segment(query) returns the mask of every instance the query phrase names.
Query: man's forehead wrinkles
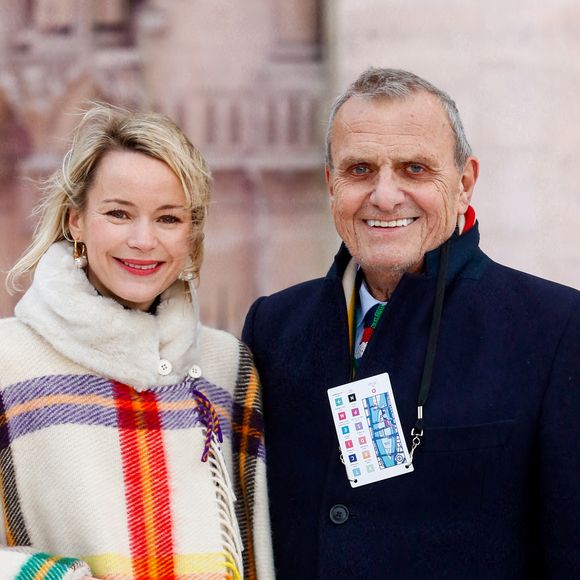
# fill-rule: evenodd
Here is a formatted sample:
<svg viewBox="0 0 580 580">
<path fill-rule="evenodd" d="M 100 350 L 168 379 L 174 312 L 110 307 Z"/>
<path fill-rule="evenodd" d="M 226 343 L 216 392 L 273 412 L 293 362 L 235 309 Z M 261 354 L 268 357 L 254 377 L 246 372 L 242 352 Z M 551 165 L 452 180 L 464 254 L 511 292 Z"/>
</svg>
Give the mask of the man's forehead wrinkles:
<svg viewBox="0 0 580 580">
<path fill-rule="evenodd" d="M 339 120 L 338 126 L 342 125 L 341 130 L 352 133 L 365 133 L 381 135 L 395 135 L 399 134 L 404 135 L 410 132 L 417 133 L 423 133 L 425 130 L 425 123 L 418 122 L 413 119 L 399 120 L 398 121 L 382 119 L 355 119 L 350 121 L 344 120 Z M 441 127 L 445 127 L 445 123 L 441 123 Z"/>
<path fill-rule="evenodd" d="M 427 148 L 419 141 L 414 139 L 406 143 L 378 143 L 374 141 L 359 141 L 346 148 L 338 152 L 337 159 L 369 159 L 381 158 L 387 155 L 394 160 L 406 160 L 435 159 L 439 157 L 438 151 L 432 151 Z"/>
</svg>

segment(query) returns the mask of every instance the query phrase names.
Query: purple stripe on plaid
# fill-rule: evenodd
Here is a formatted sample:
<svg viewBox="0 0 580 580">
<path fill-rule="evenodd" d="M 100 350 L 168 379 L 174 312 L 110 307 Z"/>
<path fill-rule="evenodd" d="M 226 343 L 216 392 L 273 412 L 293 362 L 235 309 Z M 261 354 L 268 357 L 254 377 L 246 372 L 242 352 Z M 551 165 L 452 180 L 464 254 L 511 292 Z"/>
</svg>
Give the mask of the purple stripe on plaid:
<svg viewBox="0 0 580 580">
<path fill-rule="evenodd" d="M 2 393 L 6 412 L 10 412 L 16 406 L 33 402 L 39 398 L 63 395 L 87 396 L 87 401 L 77 403 L 59 402 L 24 411 L 12 416 L 7 424 L 10 440 L 50 426 L 67 424 L 88 425 L 99 425 L 113 428 L 117 427 L 117 412 L 114 403 L 113 385 L 105 379 L 90 375 L 54 375 L 41 377 L 7 386 Z M 232 397 L 227 391 L 202 379 L 198 379 L 196 385 L 212 402 L 218 413 L 223 435 L 231 439 L 231 425 Z M 164 429 L 173 430 L 192 428 L 201 425 L 197 411 L 192 408 L 187 409 L 161 409 L 161 422 Z M 192 400 L 190 379 L 176 385 L 154 387 L 149 390 L 155 392 L 160 407 L 165 403 L 178 403 Z M 111 402 L 111 406 L 94 403 L 93 396 L 100 397 Z"/>
<path fill-rule="evenodd" d="M 93 405 L 55 404 L 19 414 L 11 418 L 8 423 L 10 438 L 13 442 L 17 438 L 50 426 L 70 424 L 79 425 L 98 425 L 116 428 L 118 423 L 116 409 Z"/>
<path fill-rule="evenodd" d="M 114 400 L 110 382 L 106 379 L 92 375 L 46 375 L 10 385 L 5 388 L 2 395 L 6 406 L 10 407 L 36 399 L 42 396 L 47 396 L 55 394 L 90 394 L 104 397 Z"/>
</svg>

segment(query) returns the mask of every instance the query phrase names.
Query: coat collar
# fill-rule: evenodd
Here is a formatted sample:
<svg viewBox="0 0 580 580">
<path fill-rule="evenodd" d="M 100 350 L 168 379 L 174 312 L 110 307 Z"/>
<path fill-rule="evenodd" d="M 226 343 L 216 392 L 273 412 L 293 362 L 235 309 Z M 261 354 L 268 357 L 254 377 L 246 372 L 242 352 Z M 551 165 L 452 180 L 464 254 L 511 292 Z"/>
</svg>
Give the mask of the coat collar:
<svg viewBox="0 0 580 580">
<path fill-rule="evenodd" d="M 456 231 L 449 240 L 451 245 L 447 275 L 448 284 L 458 278 L 480 279 L 490 259 L 479 249 L 479 236 L 478 223 L 474 222 L 472 226 L 460 236 Z M 353 340 L 352 331 L 352 318 L 356 302 L 355 282 L 357 267 L 356 263 L 343 242 L 335 258 L 334 263 L 327 275 L 327 280 L 332 280 L 341 283 L 349 317 L 350 339 L 351 345 Z M 410 288 L 415 287 L 418 283 L 435 280 L 439 267 L 439 261 L 441 246 L 425 254 L 425 268 L 421 274 L 405 273 L 389 301 L 401 294 L 405 295 Z"/>
<path fill-rule="evenodd" d="M 450 239 L 451 246 L 447 280 L 452 280 L 458 277 L 479 279 L 482 275 L 489 260 L 479 248 L 480 234 L 477 221 L 465 234 L 459 235 L 455 232 Z M 332 279 L 339 279 L 350 278 L 352 273 L 356 270 L 356 263 L 343 242 L 334 259 L 334 263 L 326 277 Z M 441 246 L 425 254 L 425 268 L 421 274 L 404 274 L 403 279 L 412 278 L 435 278 L 438 271 Z"/>
<path fill-rule="evenodd" d="M 39 262 L 35 272 L 33 283 L 16 307 L 15 316 L 33 329 L 65 357 L 97 374 L 143 389 L 150 386 L 171 384 L 181 381 L 191 366 L 198 362 L 200 337 L 202 332 L 196 295 L 189 301 L 186 296 L 183 283 L 177 282 L 163 294 L 155 315 L 140 311 L 126 309 L 111 298 L 100 296 L 88 280 L 84 271 L 75 269 L 70 244 L 64 241 L 53 244 Z M 171 362 L 172 371 L 164 376 L 158 372 L 161 359 Z"/>
</svg>

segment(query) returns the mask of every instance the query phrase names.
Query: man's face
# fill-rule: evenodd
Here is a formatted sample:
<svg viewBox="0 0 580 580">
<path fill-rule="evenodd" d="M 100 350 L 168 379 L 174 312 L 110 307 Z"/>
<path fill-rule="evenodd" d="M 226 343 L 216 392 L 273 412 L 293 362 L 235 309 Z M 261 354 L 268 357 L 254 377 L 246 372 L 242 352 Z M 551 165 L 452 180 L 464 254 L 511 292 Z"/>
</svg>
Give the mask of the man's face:
<svg viewBox="0 0 580 580">
<path fill-rule="evenodd" d="M 339 110 L 333 122 L 331 146 L 333 169 L 326 169 L 333 215 L 338 233 L 367 276 L 389 276 L 421 270 L 425 253 L 437 247 L 452 235 L 458 216 L 467 210 L 477 175 L 478 165 L 474 158 L 469 159 L 463 171 L 458 171 L 454 161 L 455 139 L 446 114 L 437 98 L 429 93 L 420 92 L 403 99 L 365 99 L 352 96 Z"/>
</svg>

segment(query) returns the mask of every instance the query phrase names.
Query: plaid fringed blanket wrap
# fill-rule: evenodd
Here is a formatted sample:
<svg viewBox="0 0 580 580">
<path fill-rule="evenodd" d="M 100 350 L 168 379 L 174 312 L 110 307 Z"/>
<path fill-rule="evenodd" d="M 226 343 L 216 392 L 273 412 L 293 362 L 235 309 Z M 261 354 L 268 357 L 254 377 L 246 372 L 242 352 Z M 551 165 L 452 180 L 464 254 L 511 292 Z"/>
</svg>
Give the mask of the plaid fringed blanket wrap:
<svg viewBox="0 0 580 580">
<path fill-rule="evenodd" d="M 265 478 L 265 459 L 259 381 L 247 347 L 226 333 L 205 329 L 200 365 L 203 375 L 196 379 L 188 377 L 178 384 L 142 389 L 95 375 L 62 356 L 26 325 L 14 319 L 0 320 L 0 485 L 4 523 L 0 525 L 0 536 L 5 547 L 0 550 L 0 578 L 82 578 L 90 569 L 93 577 L 124 580 L 245 578 L 249 580 L 273 578 Z M 208 460 L 202 463 L 207 431 L 193 391 L 204 394 L 216 415 L 223 442 L 216 456 L 214 436 Z M 227 490 L 230 483 L 237 499 L 233 504 L 236 516 L 228 519 Z M 243 568 L 236 563 L 236 542 L 243 544 Z M 19 549 L 30 545 L 30 554 Z M 228 468 L 220 472 L 220 462 Z"/>
<path fill-rule="evenodd" d="M 263 431 L 263 419 L 259 380 L 249 352 L 244 348 L 240 354 L 240 370 L 234 395 L 232 421 L 233 425 L 233 450 L 234 462 L 236 466 L 235 493 L 239 500 L 237 504 L 237 513 L 240 530 L 247 552 L 247 556 L 244 560 L 244 571 L 246 579 L 256 579 L 254 533 L 255 494 L 256 471 L 260 460 L 264 464 L 265 454 Z"/>
</svg>

